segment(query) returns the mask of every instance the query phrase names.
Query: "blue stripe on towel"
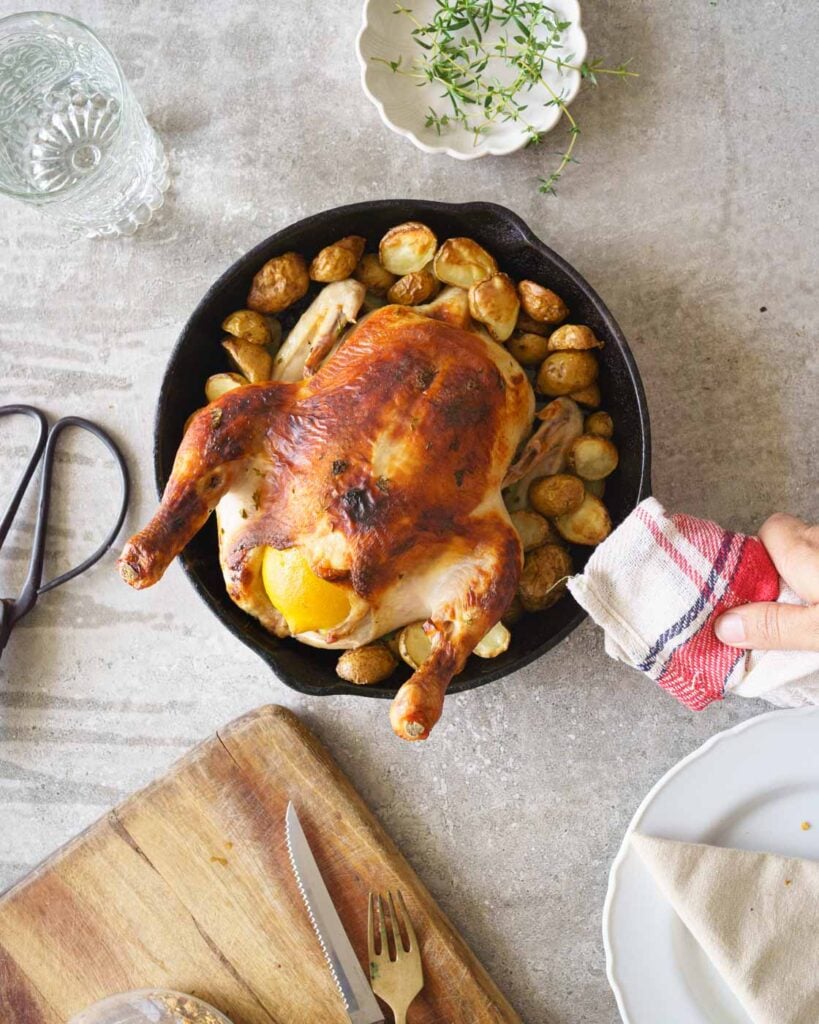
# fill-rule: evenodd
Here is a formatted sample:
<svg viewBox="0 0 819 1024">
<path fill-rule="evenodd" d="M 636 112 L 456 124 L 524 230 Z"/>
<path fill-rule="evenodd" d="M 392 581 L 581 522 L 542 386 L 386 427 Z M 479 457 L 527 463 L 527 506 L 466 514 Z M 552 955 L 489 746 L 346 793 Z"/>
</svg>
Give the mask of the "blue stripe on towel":
<svg viewBox="0 0 819 1024">
<path fill-rule="evenodd" d="M 670 640 L 677 636 L 689 626 L 703 610 L 712 595 L 725 564 L 732 544 L 736 534 L 728 532 L 722 542 L 711 570 L 702 591 L 690 609 L 685 613 L 667 630 L 660 637 L 651 648 L 646 659 L 636 667 L 645 673 L 652 668 L 658 657 Z M 747 538 L 743 538 L 742 543 L 737 561 L 739 562 Z"/>
</svg>

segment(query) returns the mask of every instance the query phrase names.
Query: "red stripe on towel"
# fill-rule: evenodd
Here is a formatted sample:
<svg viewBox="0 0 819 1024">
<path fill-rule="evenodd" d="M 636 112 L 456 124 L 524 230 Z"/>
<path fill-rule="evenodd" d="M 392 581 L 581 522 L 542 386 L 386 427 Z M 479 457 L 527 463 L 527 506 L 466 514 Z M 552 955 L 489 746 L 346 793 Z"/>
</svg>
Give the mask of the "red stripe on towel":
<svg viewBox="0 0 819 1024">
<path fill-rule="evenodd" d="M 780 589 L 779 575 L 762 543 L 756 537 L 749 537 L 741 547 L 742 554 L 738 561 L 733 552 L 721 575 L 727 582 L 722 596 L 711 606 L 706 620 L 698 632 L 674 651 L 657 682 L 688 707 L 700 711 L 714 701 L 722 699 L 730 674 L 739 660 L 745 656 L 745 652 L 721 643 L 714 631 L 714 623 L 719 616 L 737 605 L 760 601 L 774 601 L 778 598 Z M 673 516 L 675 522 L 684 517 Z"/>
</svg>

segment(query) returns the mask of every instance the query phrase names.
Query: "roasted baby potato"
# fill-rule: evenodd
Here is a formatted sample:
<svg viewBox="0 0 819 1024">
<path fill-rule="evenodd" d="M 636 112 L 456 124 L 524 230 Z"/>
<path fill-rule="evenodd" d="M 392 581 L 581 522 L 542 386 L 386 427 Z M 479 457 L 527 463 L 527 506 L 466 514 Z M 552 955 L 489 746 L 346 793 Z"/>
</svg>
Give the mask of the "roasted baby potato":
<svg viewBox="0 0 819 1024">
<path fill-rule="evenodd" d="M 312 280 L 323 283 L 328 283 L 343 280 L 352 275 L 362 256 L 366 241 L 363 237 L 351 235 L 345 237 L 321 250 L 312 261 L 309 268 L 309 275 Z"/>
<path fill-rule="evenodd" d="M 587 387 L 596 381 L 599 370 L 597 360 L 593 353 L 585 351 L 564 352 L 560 351 L 552 354 L 545 359 L 537 373 L 536 386 L 537 391 L 548 396 L 556 396 L 569 395 Z"/>
<path fill-rule="evenodd" d="M 548 542 L 556 542 L 558 538 L 551 525 L 542 515 L 532 511 L 522 509 L 512 513 L 510 517 L 513 526 L 519 535 L 524 552 L 531 550 Z"/>
<path fill-rule="evenodd" d="M 433 272 L 439 281 L 466 289 L 496 274 L 499 270 L 495 259 L 475 241 L 468 238 L 457 237 L 447 239 L 434 255 Z"/>
<path fill-rule="evenodd" d="M 610 534 L 612 527 L 611 520 L 604 504 L 597 496 L 587 492 L 580 507 L 569 513 L 556 517 L 554 521 L 559 532 L 564 539 L 572 543 L 583 545 L 594 546 L 600 543 Z"/>
<path fill-rule="evenodd" d="M 373 311 L 387 305 L 386 296 L 378 296 L 369 291 L 365 295 L 362 305 L 361 310 L 362 315 Z"/>
<path fill-rule="evenodd" d="M 447 286 L 430 302 L 422 306 L 417 307 L 417 312 L 431 319 L 438 320 L 463 329 L 468 330 L 474 325 L 469 310 L 468 293 L 463 289 L 452 286 Z"/>
<path fill-rule="evenodd" d="M 587 480 L 595 480 L 602 479 L 610 475 L 617 466 L 619 457 L 617 449 L 610 439 L 594 434 L 584 434 L 574 440 L 568 451 L 567 458 L 568 467 L 580 477 Z"/>
<path fill-rule="evenodd" d="M 587 492 L 601 499 L 604 497 L 605 489 L 605 480 L 601 479 L 602 480 L 584 480 L 584 485 Z"/>
<path fill-rule="evenodd" d="M 365 286 L 368 291 L 378 296 L 385 296 L 397 279 L 395 275 L 386 270 L 380 263 L 377 255 L 372 252 L 363 256 L 355 270 L 354 277 Z"/>
<path fill-rule="evenodd" d="M 222 324 L 222 329 L 233 336 L 258 345 L 267 345 L 273 340 L 267 319 L 260 313 L 250 310 L 238 310 L 227 317 Z"/>
<path fill-rule="evenodd" d="M 580 325 L 566 324 L 551 333 L 549 337 L 549 351 L 586 350 L 596 348 L 603 348 L 603 342 L 596 338 L 593 332 L 588 326 Z"/>
<path fill-rule="evenodd" d="M 516 326 L 519 309 L 519 301 L 514 282 L 505 273 L 498 273 L 470 287 L 468 295 L 470 313 L 475 320 L 484 324 L 494 340 L 503 343 L 510 337 Z"/>
<path fill-rule="evenodd" d="M 601 399 L 601 394 L 599 386 L 596 381 L 577 391 L 571 393 L 569 397 L 579 404 L 583 405 L 589 408 L 596 408 L 600 405 Z"/>
<path fill-rule="evenodd" d="M 228 353 L 236 367 L 247 379 L 249 383 L 258 383 L 272 380 L 273 359 L 269 352 L 263 347 L 238 338 L 230 338 L 223 341 L 222 345 Z"/>
<path fill-rule="evenodd" d="M 414 670 L 418 669 L 429 656 L 431 652 L 431 641 L 424 631 L 423 623 L 419 621 L 405 626 L 398 635 L 398 641 L 400 656 Z"/>
<path fill-rule="evenodd" d="M 439 283 L 432 273 L 424 269 L 402 276 L 387 292 L 388 301 L 396 304 L 414 306 L 428 301 L 435 295 L 439 287 Z"/>
<path fill-rule="evenodd" d="M 518 288 L 521 307 L 525 314 L 536 321 L 547 324 L 558 324 L 568 316 L 569 311 L 567 306 L 557 294 L 547 288 L 529 280 L 519 281 Z"/>
<path fill-rule="evenodd" d="M 379 245 L 379 257 L 381 265 L 389 272 L 399 277 L 420 271 L 433 259 L 437 246 L 437 239 L 434 233 L 424 224 L 417 222 L 406 222 L 390 229 L 382 238 Z"/>
<path fill-rule="evenodd" d="M 299 253 L 289 252 L 266 262 L 254 277 L 247 301 L 248 309 L 262 313 L 276 313 L 284 310 L 304 296 L 309 288 L 310 279 L 304 258 Z"/>
<path fill-rule="evenodd" d="M 552 325 L 546 324 L 535 320 L 527 315 L 521 310 L 518 319 L 517 330 L 523 333 L 530 333 L 542 336 L 546 338 L 552 333 Z"/>
<path fill-rule="evenodd" d="M 270 333 L 270 341 L 269 346 L 274 353 L 280 346 L 282 342 L 283 332 L 281 322 L 275 317 L 267 314 L 264 318 Z"/>
<path fill-rule="evenodd" d="M 380 642 L 386 645 L 387 647 L 397 660 L 401 658 L 399 647 L 399 630 L 395 630 L 380 638 Z"/>
<path fill-rule="evenodd" d="M 613 436 L 614 428 L 612 417 L 606 412 L 602 411 L 597 411 L 588 416 L 585 422 L 585 433 L 597 435 L 609 439 Z"/>
<path fill-rule="evenodd" d="M 507 349 L 522 366 L 531 366 L 540 364 L 548 355 L 546 338 L 537 334 L 525 332 L 516 334 L 508 340 Z"/>
<path fill-rule="evenodd" d="M 229 372 L 225 372 L 210 376 L 205 383 L 205 394 L 208 402 L 214 401 L 230 391 L 248 384 L 251 382 L 241 374 Z"/>
<path fill-rule="evenodd" d="M 534 479 L 528 489 L 528 499 L 533 509 L 541 515 L 552 517 L 565 514 L 579 507 L 582 503 L 585 493 L 583 481 L 578 477 L 565 472 Z"/>
<path fill-rule="evenodd" d="M 572 572 L 572 564 L 570 556 L 564 548 L 556 544 L 546 544 L 529 552 L 526 556 L 519 584 L 518 592 L 523 609 L 530 612 L 542 611 L 552 605 L 563 596 L 566 588 L 566 579 Z"/>
<path fill-rule="evenodd" d="M 508 649 L 511 638 L 511 634 L 505 625 L 500 620 L 481 640 L 473 650 L 473 654 L 486 659 L 497 657 Z"/>
<path fill-rule="evenodd" d="M 338 660 L 336 672 L 339 677 L 349 682 L 360 685 L 371 685 L 382 681 L 390 676 L 397 666 L 397 661 L 388 647 L 381 643 L 374 643 L 358 648 L 345 651 Z"/>
</svg>

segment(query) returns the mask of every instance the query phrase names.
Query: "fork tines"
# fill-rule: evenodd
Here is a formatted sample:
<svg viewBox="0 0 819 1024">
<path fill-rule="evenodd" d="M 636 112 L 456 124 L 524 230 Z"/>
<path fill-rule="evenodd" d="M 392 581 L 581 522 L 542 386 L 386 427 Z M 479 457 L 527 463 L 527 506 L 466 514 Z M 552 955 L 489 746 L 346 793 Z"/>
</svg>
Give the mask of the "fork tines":
<svg viewBox="0 0 819 1024">
<path fill-rule="evenodd" d="M 389 891 L 386 903 L 381 895 L 370 892 L 368 904 L 368 939 L 370 978 L 374 993 L 392 1008 L 396 1024 L 406 1024 L 406 1011 L 423 987 L 423 971 L 419 946 L 414 929 L 401 892 L 396 890 L 395 896 Z"/>
<path fill-rule="evenodd" d="M 368 939 L 370 960 L 374 962 L 385 958 L 391 961 L 395 961 L 417 949 L 417 939 L 401 891 L 397 890 L 394 896 L 390 890 L 387 895 L 387 906 L 382 895 L 370 892 L 368 912 Z M 376 952 L 376 931 L 380 942 Z M 394 957 L 391 953 L 392 948 L 395 953 Z"/>
</svg>

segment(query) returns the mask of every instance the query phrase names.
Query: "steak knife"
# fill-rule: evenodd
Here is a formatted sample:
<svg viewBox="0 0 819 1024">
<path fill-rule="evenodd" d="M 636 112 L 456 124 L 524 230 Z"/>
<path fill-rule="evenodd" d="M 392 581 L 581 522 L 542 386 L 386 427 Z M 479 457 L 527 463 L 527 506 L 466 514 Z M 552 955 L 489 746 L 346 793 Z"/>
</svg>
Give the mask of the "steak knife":
<svg viewBox="0 0 819 1024">
<path fill-rule="evenodd" d="M 385 1024 L 385 1019 L 337 913 L 304 833 L 292 801 L 286 810 L 286 839 L 292 868 L 311 922 L 316 933 L 333 978 L 338 988 L 352 1024 Z"/>
</svg>

